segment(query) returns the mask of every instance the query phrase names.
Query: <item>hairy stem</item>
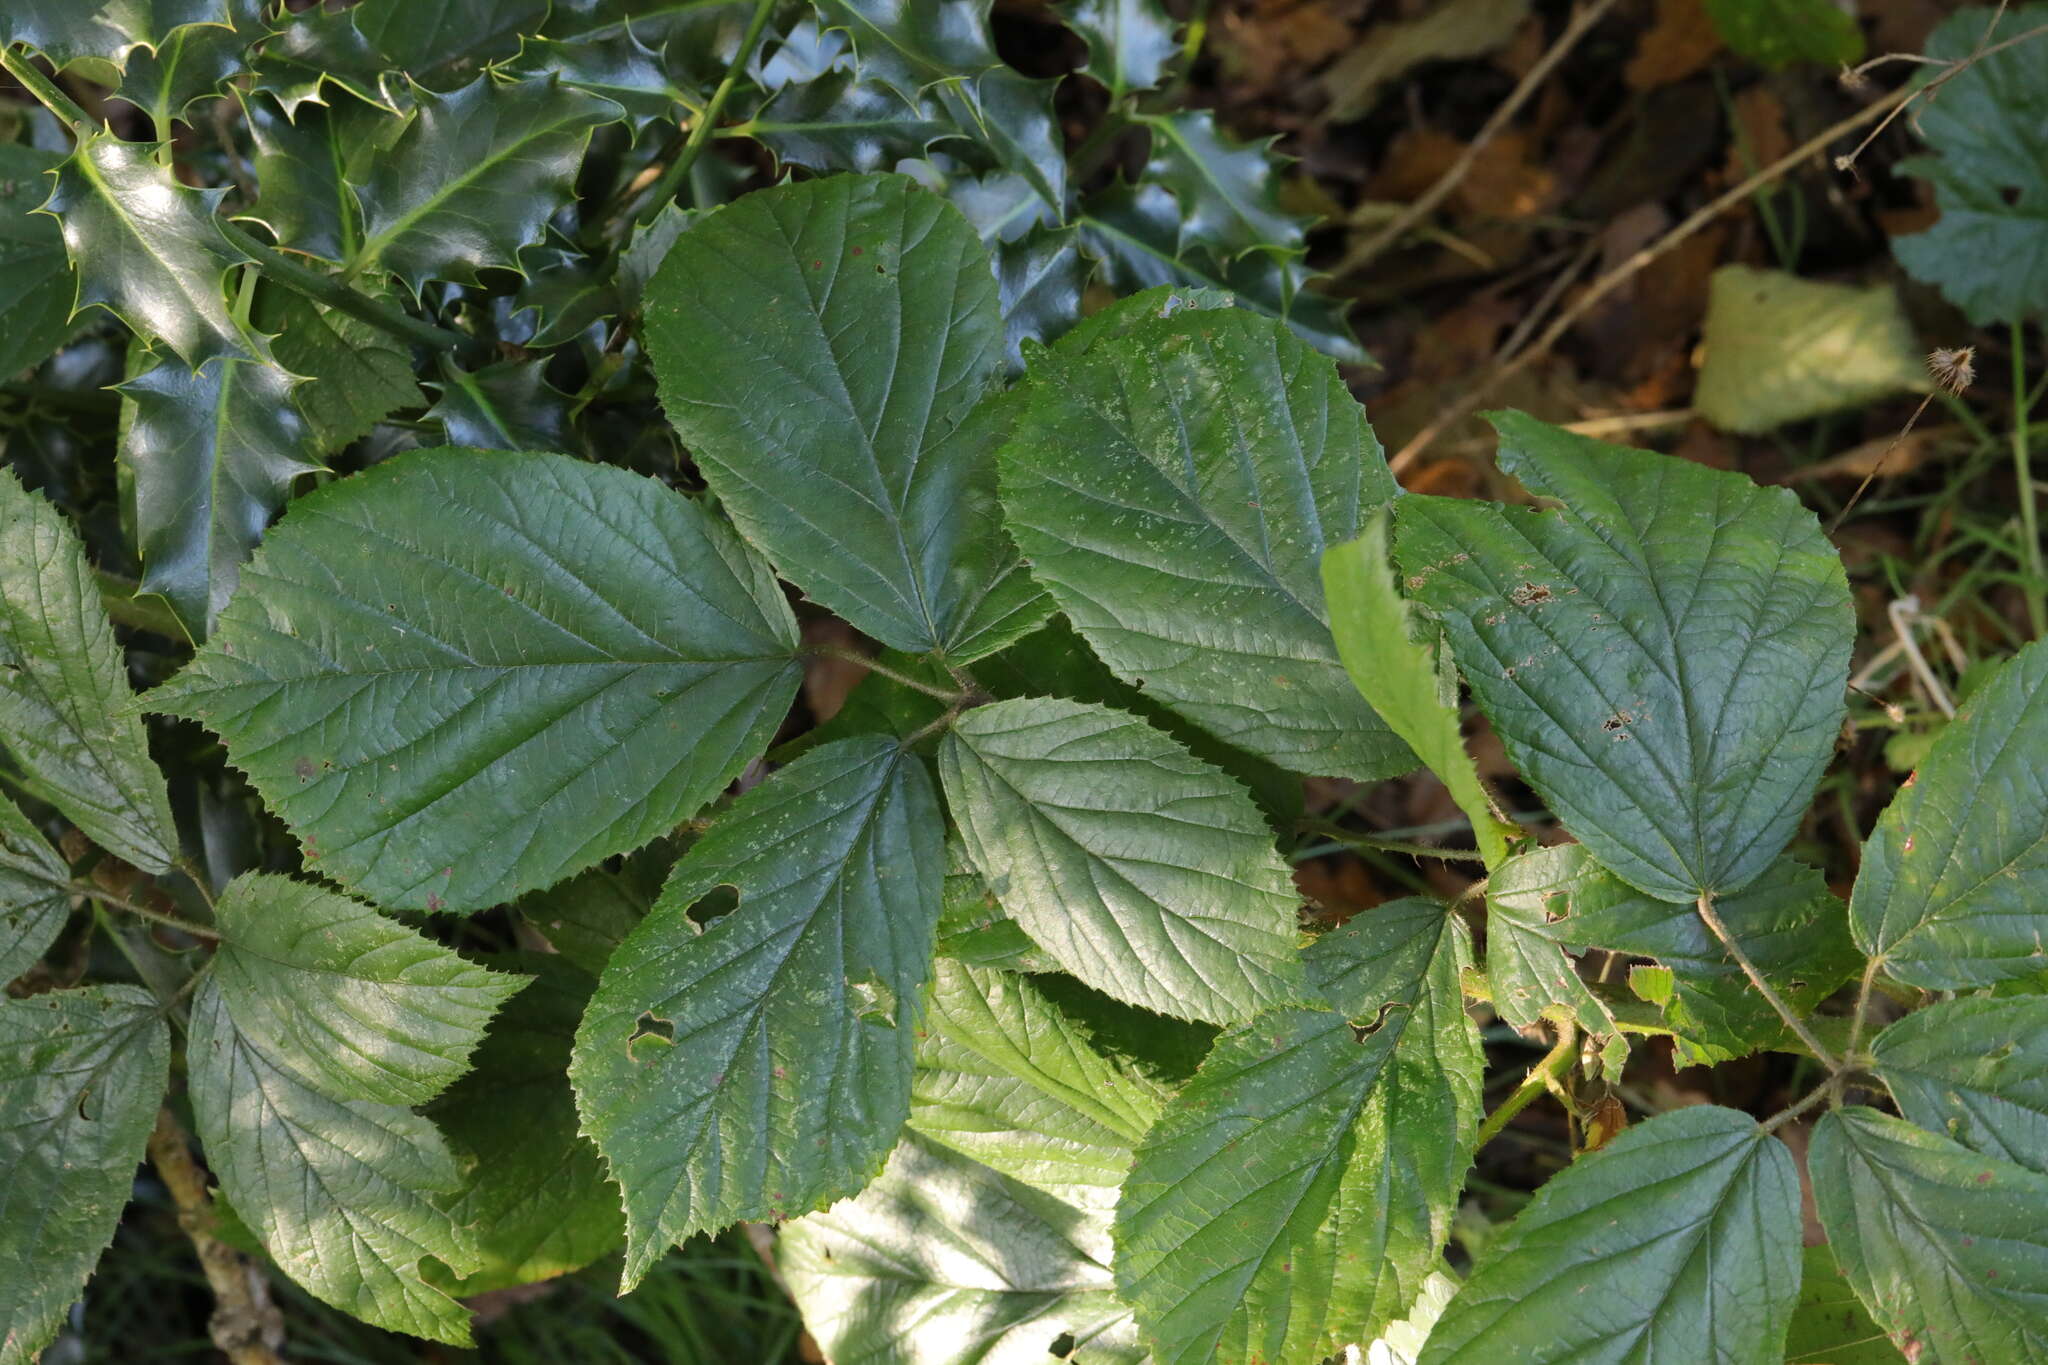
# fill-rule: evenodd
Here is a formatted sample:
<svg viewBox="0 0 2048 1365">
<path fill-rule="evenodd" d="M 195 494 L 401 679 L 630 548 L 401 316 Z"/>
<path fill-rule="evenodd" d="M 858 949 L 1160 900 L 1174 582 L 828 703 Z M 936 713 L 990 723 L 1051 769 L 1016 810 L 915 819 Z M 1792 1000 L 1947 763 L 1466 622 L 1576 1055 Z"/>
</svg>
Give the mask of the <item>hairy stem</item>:
<svg viewBox="0 0 2048 1365">
<path fill-rule="evenodd" d="M 148 1156 L 177 1206 L 179 1224 L 191 1242 L 215 1296 L 216 1306 L 209 1323 L 211 1339 L 232 1365 L 283 1365 L 276 1348 L 284 1342 L 284 1318 L 270 1299 L 268 1283 L 259 1265 L 219 1239 L 206 1174 L 193 1157 L 188 1136 L 168 1108 L 161 1110 L 147 1146 Z"/>
<path fill-rule="evenodd" d="M 1839 1075 L 1834 1075 L 1803 1097 L 1761 1124 L 1762 1131 L 1767 1134 L 1772 1133 L 1793 1119 L 1810 1110 L 1826 1100 L 1838 1087 Z"/>
<path fill-rule="evenodd" d="M 955 704 L 966 699 L 967 693 L 942 688 L 880 663 L 856 649 L 836 644 L 821 643 L 808 646 L 803 652 L 814 656 L 837 659 L 857 663 L 868 670 L 893 682 L 944 702 Z"/>
<path fill-rule="evenodd" d="M 221 937 L 218 931 L 171 913 L 159 911 L 110 892 L 90 882 L 74 881 L 67 885 L 70 891 L 146 920 L 174 928 L 193 937 L 210 941 L 219 941 Z"/>
<path fill-rule="evenodd" d="M 1791 1031 L 1809 1050 L 1813 1056 L 1832 1072 L 1840 1072 L 1841 1065 L 1762 975 L 1727 927 L 1715 908 L 1712 893 L 1703 893 L 1696 900 L 1696 910 L 1701 919 L 1726 949 L 1753 986 L 1775 1010 Z"/>
<path fill-rule="evenodd" d="M 1522 1085 L 1489 1114 L 1479 1130 L 1474 1145 L 1475 1152 L 1497 1137 L 1519 1113 L 1560 1079 L 1578 1058 L 1578 1032 L 1576 1026 L 1568 1024 L 1562 1027 L 1557 1045 L 1530 1071 Z"/>
<path fill-rule="evenodd" d="M 2014 412 L 2011 444 L 2018 489 L 2022 534 L 2022 564 L 2028 576 L 2026 599 L 2032 629 L 2037 639 L 2048 635 L 2048 586 L 2044 583 L 2043 560 L 2033 479 L 2031 475 L 2029 443 L 2029 416 L 2031 404 L 2026 379 L 2025 324 L 2016 317 L 2011 324 L 2012 376 Z"/>
<path fill-rule="evenodd" d="M 639 219 L 643 224 L 652 220 L 662 206 L 672 200 L 699 155 L 714 133 L 719 118 L 774 9 L 774 0 L 757 0 L 750 22 L 723 78 L 702 110 L 693 121 L 687 141 L 653 187 L 650 198 Z"/>
</svg>

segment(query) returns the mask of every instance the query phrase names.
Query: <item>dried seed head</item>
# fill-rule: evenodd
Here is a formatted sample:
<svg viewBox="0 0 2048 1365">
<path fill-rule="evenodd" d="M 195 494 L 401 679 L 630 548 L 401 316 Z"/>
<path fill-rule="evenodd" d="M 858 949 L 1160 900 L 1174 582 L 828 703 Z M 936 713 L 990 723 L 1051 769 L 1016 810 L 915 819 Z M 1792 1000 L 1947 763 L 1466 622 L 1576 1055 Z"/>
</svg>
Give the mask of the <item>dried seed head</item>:
<svg viewBox="0 0 2048 1365">
<path fill-rule="evenodd" d="M 1874 88 L 1873 83 L 1860 67 L 1854 68 L 1844 67 L 1840 72 L 1838 78 L 1840 86 L 1848 93 L 1859 95 L 1867 94 Z"/>
<path fill-rule="evenodd" d="M 1937 348 L 1928 355 L 1926 363 L 1929 372 L 1937 384 L 1955 394 L 1961 394 L 1974 383 L 1974 347 L 1965 346 L 1960 348 Z"/>
</svg>

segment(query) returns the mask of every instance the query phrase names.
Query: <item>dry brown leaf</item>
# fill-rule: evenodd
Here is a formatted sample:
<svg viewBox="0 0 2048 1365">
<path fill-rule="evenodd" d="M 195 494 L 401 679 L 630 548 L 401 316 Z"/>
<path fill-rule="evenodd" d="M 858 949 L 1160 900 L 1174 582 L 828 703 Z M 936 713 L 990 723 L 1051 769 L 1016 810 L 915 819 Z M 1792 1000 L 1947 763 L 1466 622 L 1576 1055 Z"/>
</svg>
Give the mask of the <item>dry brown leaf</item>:
<svg viewBox="0 0 2048 1365">
<path fill-rule="evenodd" d="M 1658 0 L 1655 20 L 1643 36 L 1624 71 L 1624 78 L 1632 90 L 1645 91 L 1678 82 L 1705 68 L 1722 45 L 1701 0 Z"/>
<path fill-rule="evenodd" d="M 1481 148 L 1466 176 L 1451 198 L 1464 212 L 1510 218 L 1530 217 L 1553 208 L 1559 198 L 1557 178 L 1550 169 L 1532 159 L 1529 135 L 1515 130 L 1505 131 Z"/>
</svg>

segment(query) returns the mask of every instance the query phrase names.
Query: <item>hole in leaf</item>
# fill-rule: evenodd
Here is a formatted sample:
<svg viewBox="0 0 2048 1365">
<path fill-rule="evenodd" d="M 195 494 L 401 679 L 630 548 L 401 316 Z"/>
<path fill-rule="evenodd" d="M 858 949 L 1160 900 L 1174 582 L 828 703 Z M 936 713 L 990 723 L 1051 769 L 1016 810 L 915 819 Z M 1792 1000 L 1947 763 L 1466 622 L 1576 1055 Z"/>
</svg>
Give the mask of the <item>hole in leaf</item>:
<svg viewBox="0 0 2048 1365">
<path fill-rule="evenodd" d="M 1077 1347 L 1077 1342 L 1072 1332 L 1063 1332 L 1053 1340 L 1049 1348 L 1049 1353 L 1056 1358 L 1066 1359 L 1072 1356 Z"/>
<path fill-rule="evenodd" d="M 1369 1023 L 1362 1024 L 1354 1021 L 1350 1025 L 1355 1041 L 1361 1043 L 1378 1031 L 1384 1024 L 1391 1012 L 1402 1007 L 1400 1002 L 1386 1002 L 1381 1005 L 1375 1018 Z"/>
<path fill-rule="evenodd" d="M 643 1012 L 636 1021 L 635 1029 L 627 1041 L 627 1050 L 630 1057 L 639 1062 L 648 1062 L 652 1058 L 643 1054 L 651 1040 L 666 1046 L 674 1046 L 675 1029 L 672 1021 L 654 1015 L 650 1012 Z"/>
</svg>

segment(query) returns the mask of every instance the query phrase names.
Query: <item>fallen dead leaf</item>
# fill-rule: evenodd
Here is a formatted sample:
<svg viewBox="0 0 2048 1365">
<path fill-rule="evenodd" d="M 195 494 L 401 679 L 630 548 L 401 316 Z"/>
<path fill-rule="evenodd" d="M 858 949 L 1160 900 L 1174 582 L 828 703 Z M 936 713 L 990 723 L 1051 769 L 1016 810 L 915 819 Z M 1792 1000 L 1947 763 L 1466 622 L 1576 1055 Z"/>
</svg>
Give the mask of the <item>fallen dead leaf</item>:
<svg viewBox="0 0 2048 1365">
<path fill-rule="evenodd" d="M 1624 79 L 1633 90 L 1644 91 L 1675 83 L 1705 68 L 1723 45 L 1701 0 L 1658 0 L 1655 20 L 1643 36 L 1624 71 Z"/>
</svg>

